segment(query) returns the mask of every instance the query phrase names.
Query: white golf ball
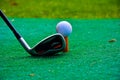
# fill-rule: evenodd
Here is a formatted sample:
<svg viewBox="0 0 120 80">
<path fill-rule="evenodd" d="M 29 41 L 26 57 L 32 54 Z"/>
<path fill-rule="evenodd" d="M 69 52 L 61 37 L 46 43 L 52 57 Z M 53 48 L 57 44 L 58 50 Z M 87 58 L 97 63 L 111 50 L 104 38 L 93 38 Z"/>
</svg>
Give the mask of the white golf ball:
<svg viewBox="0 0 120 80">
<path fill-rule="evenodd" d="M 69 36 L 71 34 L 72 30 L 72 26 L 69 22 L 65 21 L 61 21 L 57 24 L 56 29 L 56 30 L 59 34 L 60 33 L 65 37 Z"/>
</svg>

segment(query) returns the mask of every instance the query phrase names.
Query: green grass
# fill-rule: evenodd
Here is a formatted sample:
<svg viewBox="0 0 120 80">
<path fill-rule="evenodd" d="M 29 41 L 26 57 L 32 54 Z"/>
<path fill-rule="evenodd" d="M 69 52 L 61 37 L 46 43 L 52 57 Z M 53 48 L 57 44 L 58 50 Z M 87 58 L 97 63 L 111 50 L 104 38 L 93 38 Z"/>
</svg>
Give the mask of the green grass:
<svg viewBox="0 0 120 80">
<path fill-rule="evenodd" d="M 43 18 L 120 18 L 120 11 L 119 0 L 88 0 L 26 0 L 2 0 L 0 3 L 0 9 L 1 9 L 10 17 L 26 17 Z"/>
<path fill-rule="evenodd" d="M 60 52 L 63 54 L 49 57 L 31 57 L 21 46 L 12 34 L 12 33 L 6 26 L 0 18 L 0 79 L 3 80 L 119 80 L 120 78 L 120 34 L 120 24 L 120 20 L 118 19 L 111 19 L 91 20 L 87 20 L 66 19 L 72 24 L 73 28 L 73 32 L 69 37 L 69 45 L 70 51 L 67 53 Z M 14 20 L 10 19 L 16 28 L 23 36 L 30 46 L 34 45 L 42 39 L 54 33 L 56 33 L 55 28 L 56 24 L 62 19 L 46 19 L 24 18 L 14 18 Z M 114 38 L 118 41 L 112 42 L 111 43 L 108 41 Z"/>
</svg>

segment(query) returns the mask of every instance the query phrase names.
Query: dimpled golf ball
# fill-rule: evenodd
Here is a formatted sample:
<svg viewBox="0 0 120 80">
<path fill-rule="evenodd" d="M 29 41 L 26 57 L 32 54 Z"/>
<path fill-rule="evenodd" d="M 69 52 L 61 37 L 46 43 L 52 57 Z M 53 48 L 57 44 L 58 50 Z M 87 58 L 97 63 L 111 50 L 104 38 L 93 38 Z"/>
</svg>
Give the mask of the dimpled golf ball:
<svg viewBox="0 0 120 80">
<path fill-rule="evenodd" d="M 61 21 L 57 24 L 56 29 L 56 30 L 59 34 L 60 33 L 65 37 L 69 36 L 71 34 L 72 30 L 72 26 L 69 22 L 65 21 Z"/>
</svg>

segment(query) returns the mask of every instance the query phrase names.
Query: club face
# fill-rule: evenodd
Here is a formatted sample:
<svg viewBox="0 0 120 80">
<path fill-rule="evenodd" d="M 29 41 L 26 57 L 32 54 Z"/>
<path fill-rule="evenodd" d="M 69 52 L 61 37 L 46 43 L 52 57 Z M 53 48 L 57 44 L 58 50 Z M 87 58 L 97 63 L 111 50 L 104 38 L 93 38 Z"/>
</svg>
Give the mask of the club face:
<svg viewBox="0 0 120 80">
<path fill-rule="evenodd" d="M 65 41 L 62 35 L 60 34 L 55 34 L 53 35 L 52 35 L 46 38 L 41 41 L 35 46 L 32 48 L 36 54 L 37 55 L 52 55 L 56 53 L 64 50 L 65 46 Z"/>
</svg>

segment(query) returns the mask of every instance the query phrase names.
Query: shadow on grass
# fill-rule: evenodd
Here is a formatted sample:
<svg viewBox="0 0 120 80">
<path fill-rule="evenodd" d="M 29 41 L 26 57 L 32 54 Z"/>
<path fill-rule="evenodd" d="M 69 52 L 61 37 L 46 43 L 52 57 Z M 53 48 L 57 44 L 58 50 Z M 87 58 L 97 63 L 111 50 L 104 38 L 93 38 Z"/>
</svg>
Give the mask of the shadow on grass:
<svg viewBox="0 0 120 80">
<path fill-rule="evenodd" d="M 62 53 L 62 51 L 59 55 L 59 53 L 54 55 L 51 55 L 47 56 L 49 55 L 43 56 L 33 56 L 29 55 L 23 56 L 25 55 L 21 56 L 17 55 L 19 56 L 12 56 L 6 57 L 6 60 L 10 59 L 9 60 L 11 59 L 14 60 L 18 59 L 16 60 L 27 59 L 52 59 L 64 57 L 66 54 L 67 53 Z"/>
<path fill-rule="evenodd" d="M 57 58 L 65 56 L 65 54 L 63 53 L 60 54 L 50 55 L 36 56 L 28 56 L 28 58 L 36 59 L 41 58 L 46 58 L 44 59 L 50 58 L 48 59 L 52 58 L 50 59 L 55 58 Z"/>
</svg>

